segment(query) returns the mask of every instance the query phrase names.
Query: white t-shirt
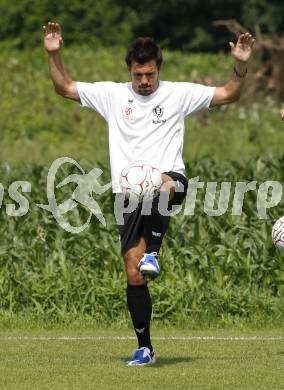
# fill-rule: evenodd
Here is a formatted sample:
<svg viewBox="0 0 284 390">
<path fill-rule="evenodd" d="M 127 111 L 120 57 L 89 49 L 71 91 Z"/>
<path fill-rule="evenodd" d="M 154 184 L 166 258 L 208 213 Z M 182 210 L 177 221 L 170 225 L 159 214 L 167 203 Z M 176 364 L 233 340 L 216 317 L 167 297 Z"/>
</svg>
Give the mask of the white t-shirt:
<svg viewBox="0 0 284 390">
<path fill-rule="evenodd" d="M 113 193 L 121 192 L 119 180 L 121 171 L 133 161 L 142 160 L 150 163 L 162 172 L 173 171 L 184 174 L 184 166 L 182 155 L 184 132 L 184 117 L 205 108 L 209 108 L 215 88 L 193 83 L 160 81 L 158 89 L 149 96 L 143 96 L 135 93 L 132 87 L 132 83 L 98 82 L 93 83 L 77 82 L 77 88 L 82 106 L 90 108 L 101 114 L 108 123 L 109 133 L 109 150 Z"/>
</svg>

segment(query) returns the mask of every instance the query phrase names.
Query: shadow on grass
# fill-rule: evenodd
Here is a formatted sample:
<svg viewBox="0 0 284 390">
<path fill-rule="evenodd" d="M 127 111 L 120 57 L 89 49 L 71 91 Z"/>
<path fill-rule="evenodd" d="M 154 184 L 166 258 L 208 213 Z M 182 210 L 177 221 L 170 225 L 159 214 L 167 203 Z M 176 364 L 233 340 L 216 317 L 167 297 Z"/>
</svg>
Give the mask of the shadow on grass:
<svg viewBox="0 0 284 390">
<path fill-rule="evenodd" d="M 159 357 L 158 356 L 157 361 L 154 365 L 149 365 L 149 367 L 155 368 L 164 366 L 169 365 L 171 365 L 183 363 L 191 363 L 197 360 L 198 360 L 198 358 L 184 357 L 174 357 L 170 358 L 164 357 Z M 124 361 L 126 363 L 129 359 L 130 358 L 121 357 L 120 359 Z"/>
</svg>

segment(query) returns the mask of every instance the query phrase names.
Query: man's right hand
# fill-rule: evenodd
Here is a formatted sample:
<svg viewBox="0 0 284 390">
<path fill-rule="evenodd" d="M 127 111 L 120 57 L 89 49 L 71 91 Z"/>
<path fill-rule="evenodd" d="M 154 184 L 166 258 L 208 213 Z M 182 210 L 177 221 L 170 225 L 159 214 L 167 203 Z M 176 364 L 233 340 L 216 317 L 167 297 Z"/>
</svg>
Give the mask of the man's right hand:
<svg viewBox="0 0 284 390">
<path fill-rule="evenodd" d="M 48 22 L 47 26 L 43 26 L 44 36 L 44 44 L 45 48 L 49 53 L 58 51 L 62 46 L 63 44 L 63 40 L 61 32 L 61 28 L 59 24 L 58 23 Z"/>
</svg>

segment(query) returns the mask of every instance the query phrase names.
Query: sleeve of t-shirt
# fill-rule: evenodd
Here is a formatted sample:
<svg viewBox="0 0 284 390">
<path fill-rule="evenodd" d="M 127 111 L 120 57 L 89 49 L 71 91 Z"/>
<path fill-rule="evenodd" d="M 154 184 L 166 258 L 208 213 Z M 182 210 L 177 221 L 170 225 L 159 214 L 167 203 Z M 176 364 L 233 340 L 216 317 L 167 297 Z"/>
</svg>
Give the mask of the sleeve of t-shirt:
<svg viewBox="0 0 284 390">
<path fill-rule="evenodd" d="M 186 116 L 206 108 L 209 108 L 211 102 L 215 91 L 215 87 L 211 87 L 199 84 L 193 83 L 180 83 L 181 93 L 181 105 L 184 116 Z"/>
<path fill-rule="evenodd" d="M 96 82 L 92 83 L 82 82 L 77 82 L 76 84 L 78 93 L 83 107 L 87 107 L 96 111 L 101 115 L 107 120 L 110 109 L 111 96 L 114 83 L 112 82 Z"/>
</svg>

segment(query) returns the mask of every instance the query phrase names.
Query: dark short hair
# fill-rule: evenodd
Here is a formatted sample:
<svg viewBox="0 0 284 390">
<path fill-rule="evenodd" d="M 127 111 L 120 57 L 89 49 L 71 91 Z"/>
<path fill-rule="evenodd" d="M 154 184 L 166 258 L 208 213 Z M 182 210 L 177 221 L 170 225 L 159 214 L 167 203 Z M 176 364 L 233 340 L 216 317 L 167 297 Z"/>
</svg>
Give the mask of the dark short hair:
<svg viewBox="0 0 284 390">
<path fill-rule="evenodd" d="M 145 63 L 154 59 L 159 70 L 162 62 L 162 53 L 160 47 L 156 44 L 152 38 L 148 37 L 139 37 L 129 46 L 126 55 L 125 59 L 126 63 L 129 68 L 130 68 L 133 60 L 141 64 Z"/>
</svg>

